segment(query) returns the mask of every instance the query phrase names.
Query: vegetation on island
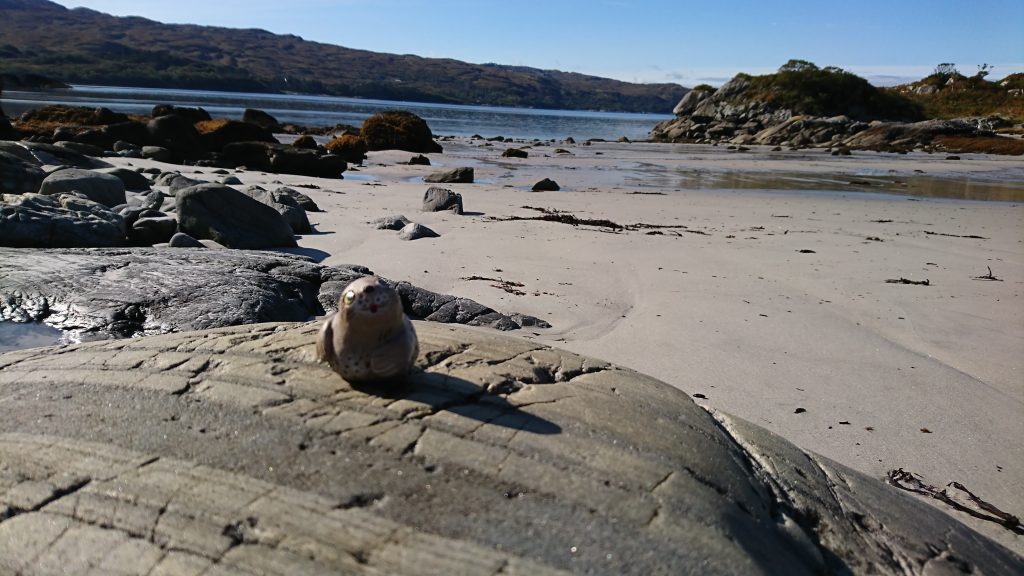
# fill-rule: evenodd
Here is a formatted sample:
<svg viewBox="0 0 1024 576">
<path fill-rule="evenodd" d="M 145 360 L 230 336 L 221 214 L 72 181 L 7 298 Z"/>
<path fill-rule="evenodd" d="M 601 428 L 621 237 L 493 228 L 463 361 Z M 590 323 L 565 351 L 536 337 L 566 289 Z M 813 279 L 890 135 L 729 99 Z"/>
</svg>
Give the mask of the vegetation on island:
<svg viewBox="0 0 1024 576">
<path fill-rule="evenodd" d="M 937 66 L 932 74 L 919 81 L 889 89 L 891 93 L 897 94 L 919 105 L 927 117 L 945 119 L 961 117 L 988 116 L 999 115 L 1016 122 L 1024 122 L 1024 73 L 1015 73 L 996 81 L 986 80 L 993 68 L 987 64 L 978 65 L 976 74 L 969 76 L 960 73 L 954 63 L 942 63 Z"/>
<path fill-rule="evenodd" d="M 0 0 L 0 74 L 42 76 L 66 83 L 123 86 L 303 93 L 396 100 L 547 108 L 653 112 L 668 112 L 687 90 L 677 84 L 637 84 L 575 73 L 493 64 L 472 64 L 455 60 L 379 53 L 308 41 L 293 35 L 277 35 L 263 30 L 165 24 L 137 17 L 116 17 L 83 8 L 68 9 L 47 0 Z"/>
</svg>

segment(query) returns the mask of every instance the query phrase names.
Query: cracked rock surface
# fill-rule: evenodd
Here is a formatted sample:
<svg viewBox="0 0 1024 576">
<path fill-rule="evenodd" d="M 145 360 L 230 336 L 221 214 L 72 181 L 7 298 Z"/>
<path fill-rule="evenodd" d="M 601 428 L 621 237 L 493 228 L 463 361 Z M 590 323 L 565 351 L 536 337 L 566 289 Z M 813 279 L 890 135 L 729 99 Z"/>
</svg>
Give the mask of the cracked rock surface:
<svg viewBox="0 0 1024 576">
<path fill-rule="evenodd" d="M 407 382 L 372 388 L 351 386 L 315 358 L 316 323 L 251 325 L 11 352 L 0 355 L 0 574 L 460 574 L 876 574 L 1020 573 L 1023 560 L 940 512 L 876 481 L 797 447 L 745 421 L 701 409 L 679 390 L 633 371 L 525 341 L 462 327 L 417 321 L 421 354 Z"/>
<path fill-rule="evenodd" d="M 127 337 L 273 321 L 304 321 L 334 310 L 340 294 L 348 282 L 373 272 L 362 266 L 321 266 L 304 257 L 274 252 L 231 250 L 198 250 L 167 248 L 86 249 L 13 249 L 0 247 L 0 321 L 44 322 L 54 327 L 88 337 Z M 399 288 L 408 314 L 437 321 L 515 329 L 534 318 L 511 318 L 471 300 L 433 293 L 401 281 Z"/>
</svg>

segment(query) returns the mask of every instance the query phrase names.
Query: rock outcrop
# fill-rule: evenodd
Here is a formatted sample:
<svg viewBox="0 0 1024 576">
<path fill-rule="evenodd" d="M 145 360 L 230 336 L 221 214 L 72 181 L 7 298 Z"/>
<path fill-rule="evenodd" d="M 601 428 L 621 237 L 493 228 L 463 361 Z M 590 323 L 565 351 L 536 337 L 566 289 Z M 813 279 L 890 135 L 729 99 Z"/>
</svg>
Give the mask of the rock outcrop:
<svg viewBox="0 0 1024 576">
<path fill-rule="evenodd" d="M 357 265 L 328 267 L 316 264 L 304 257 L 271 252 L 235 250 L 207 250 L 159 248 L 41 250 L 0 248 L 0 321 L 43 322 L 60 329 L 96 337 L 115 338 L 274 321 L 302 321 L 334 310 L 340 295 L 349 282 L 373 272 Z M 545 326 L 544 322 L 531 317 L 504 315 L 472 300 L 431 292 L 401 281 L 397 287 L 408 315 L 433 321 L 488 326 L 509 331 L 522 325 Z M 176 246 L 195 246 L 194 241 L 179 237 Z"/>
<path fill-rule="evenodd" d="M 78 192 L 93 201 L 109 207 L 117 206 L 126 202 L 124 181 L 114 175 L 88 170 L 70 168 L 52 172 L 41 183 L 39 193 L 44 194 L 56 194 L 70 192 Z"/>
<path fill-rule="evenodd" d="M 442 147 L 434 141 L 432 132 L 425 121 L 413 113 L 402 111 L 388 111 L 375 114 L 365 120 L 360 132 L 362 138 L 370 151 L 395 149 L 418 153 L 442 153 Z"/>
<path fill-rule="evenodd" d="M 50 195 L 28 193 L 20 195 L 0 194 L 0 246 L 19 248 L 78 247 L 103 247 L 122 246 L 126 244 L 126 224 L 121 216 L 102 204 L 97 203 L 78 193 L 61 193 Z M 35 263 L 31 261 L 22 261 L 22 265 L 30 269 Z"/>
<path fill-rule="evenodd" d="M 682 391 L 633 371 L 518 339 L 428 323 L 416 323 L 422 355 L 405 383 L 373 388 L 352 386 L 315 358 L 316 324 L 265 324 L 0 354 L 0 463 L 0 567 L 14 573 L 115 573 L 348 574 L 751 574 L 1019 574 L 1023 560 L 940 512 L 884 484 L 798 447 L 750 423 L 698 407 Z"/>
<path fill-rule="evenodd" d="M 210 183 L 192 186 L 176 192 L 175 199 L 179 230 L 199 239 L 209 239 L 230 248 L 255 249 L 296 246 L 293 230 L 286 219 L 274 208 L 228 186 Z"/>
</svg>

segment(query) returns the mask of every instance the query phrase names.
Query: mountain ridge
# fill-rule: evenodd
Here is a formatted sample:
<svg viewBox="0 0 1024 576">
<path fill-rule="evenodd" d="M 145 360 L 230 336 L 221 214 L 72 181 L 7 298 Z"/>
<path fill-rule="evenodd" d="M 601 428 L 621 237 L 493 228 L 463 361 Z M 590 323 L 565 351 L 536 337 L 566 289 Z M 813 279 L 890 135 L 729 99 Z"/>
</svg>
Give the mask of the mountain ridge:
<svg viewBox="0 0 1024 576">
<path fill-rule="evenodd" d="M 688 89 L 676 84 L 636 84 L 571 72 L 486 63 L 473 64 L 452 59 L 381 53 L 306 40 L 293 34 L 276 34 L 260 29 L 227 28 L 189 24 L 166 24 L 136 16 L 116 17 L 86 8 L 69 9 L 47 0 L 0 0 L 0 72 L 10 74 L 36 74 L 69 83 L 321 94 L 380 99 L 524 107 L 668 113 Z M 59 45 L 47 40 L 61 38 Z"/>
</svg>

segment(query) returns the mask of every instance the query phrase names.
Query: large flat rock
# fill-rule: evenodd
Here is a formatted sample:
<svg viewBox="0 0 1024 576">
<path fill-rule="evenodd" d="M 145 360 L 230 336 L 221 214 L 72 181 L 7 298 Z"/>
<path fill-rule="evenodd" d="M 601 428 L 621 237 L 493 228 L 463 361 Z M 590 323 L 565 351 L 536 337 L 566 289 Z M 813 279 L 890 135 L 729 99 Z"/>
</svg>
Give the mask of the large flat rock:
<svg viewBox="0 0 1024 576">
<path fill-rule="evenodd" d="M 403 385 L 355 388 L 314 358 L 317 323 L 251 325 L 0 354 L 0 573 L 249 574 L 543 574 L 567 572 L 609 574 L 876 574 L 1021 573 L 1023 560 L 942 513 L 888 486 L 799 448 L 747 422 L 700 409 L 683 392 L 635 372 L 521 340 L 463 327 L 417 322 L 422 351 L 415 371 Z"/>
</svg>

